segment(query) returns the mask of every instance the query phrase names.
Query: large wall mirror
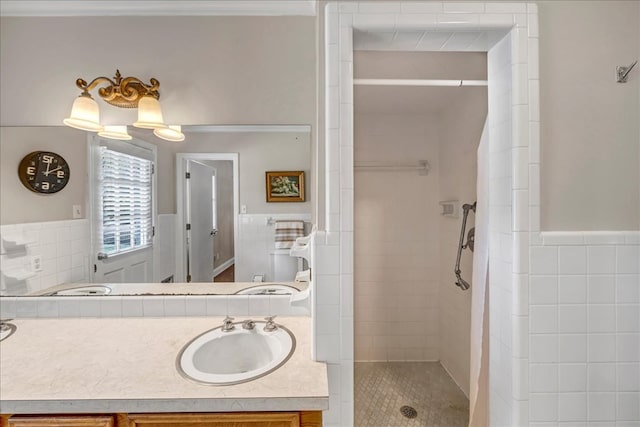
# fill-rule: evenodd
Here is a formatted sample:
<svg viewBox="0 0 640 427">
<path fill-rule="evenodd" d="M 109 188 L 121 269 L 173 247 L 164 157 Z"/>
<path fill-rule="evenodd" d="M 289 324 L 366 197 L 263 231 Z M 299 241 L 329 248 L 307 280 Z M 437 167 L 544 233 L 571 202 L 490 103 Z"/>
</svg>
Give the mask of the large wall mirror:
<svg viewBox="0 0 640 427">
<path fill-rule="evenodd" d="M 255 282 L 282 283 L 301 289 L 306 286 L 304 280 L 294 281 L 296 273 L 307 268 L 303 260 L 289 256 L 287 237 L 307 235 L 311 228 L 313 206 L 311 131 L 310 125 L 277 125 L 261 126 L 244 125 L 240 126 L 188 126 L 183 129 L 187 139 L 179 143 L 162 141 L 144 132 L 132 130 L 133 140 L 125 142 L 104 139 L 65 127 L 2 127 L 0 138 L 1 158 L 0 235 L 2 246 L 0 296 L 74 295 L 213 294 L 236 294 Z M 28 190 L 18 177 L 18 166 L 25 155 L 35 151 L 55 152 L 69 164 L 69 181 L 65 188 L 55 194 L 41 194 Z M 301 183 L 304 200 L 268 202 L 266 172 L 282 172 L 306 178 Z M 150 187 L 133 188 L 127 181 L 132 170 L 147 172 Z M 148 208 L 151 212 L 149 224 L 144 219 Z"/>
</svg>

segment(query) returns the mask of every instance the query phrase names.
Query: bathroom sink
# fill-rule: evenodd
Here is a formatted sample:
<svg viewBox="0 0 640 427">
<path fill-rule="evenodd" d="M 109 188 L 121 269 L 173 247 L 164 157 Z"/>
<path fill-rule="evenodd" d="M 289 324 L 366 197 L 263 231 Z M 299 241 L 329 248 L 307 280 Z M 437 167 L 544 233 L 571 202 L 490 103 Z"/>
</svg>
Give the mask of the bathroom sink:
<svg viewBox="0 0 640 427">
<path fill-rule="evenodd" d="M 17 329 L 16 325 L 12 324 L 8 320 L 0 322 L 0 341 L 2 341 L 6 339 L 14 333 Z"/>
<path fill-rule="evenodd" d="M 269 374 L 283 365 L 293 354 L 295 347 L 295 338 L 289 330 L 280 325 L 273 331 L 264 331 L 267 322 L 255 322 L 254 329 L 245 329 L 242 322 L 233 323 L 234 329 L 225 333 L 222 326 L 203 333 L 186 344 L 179 353 L 176 362 L 176 366 L 180 374 L 186 378 L 201 383 L 216 385 L 231 385 L 247 382 Z"/>
<path fill-rule="evenodd" d="M 89 285 L 80 287 L 66 289 L 54 292 L 50 295 L 59 296 L 76 296 L 99 295 L 107 295 L 111 293 L 111 288 L 101 285 Z"/>
<path fill-rule="evenodd" d="M 300 291 L 294 287 L 288 285 L 278 284 L 265 284 L 263 285 L 259 285 L 246 288 L 235 293 L 241 295 L 283 295 L 294 294 Z"/>
</svg>

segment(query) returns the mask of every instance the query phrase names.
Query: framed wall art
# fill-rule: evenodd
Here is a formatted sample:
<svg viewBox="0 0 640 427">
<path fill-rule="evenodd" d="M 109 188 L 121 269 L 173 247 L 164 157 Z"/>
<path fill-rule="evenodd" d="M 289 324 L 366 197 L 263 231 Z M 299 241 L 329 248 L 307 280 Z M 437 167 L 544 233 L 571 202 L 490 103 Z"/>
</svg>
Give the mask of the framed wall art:
<svg viewBox="0 0 640 427">
<path fill-rule="evenodd" d="M 304 185 L 304 171 L 266 171 L 266 202 L 305 202 Z"/>
</svg>

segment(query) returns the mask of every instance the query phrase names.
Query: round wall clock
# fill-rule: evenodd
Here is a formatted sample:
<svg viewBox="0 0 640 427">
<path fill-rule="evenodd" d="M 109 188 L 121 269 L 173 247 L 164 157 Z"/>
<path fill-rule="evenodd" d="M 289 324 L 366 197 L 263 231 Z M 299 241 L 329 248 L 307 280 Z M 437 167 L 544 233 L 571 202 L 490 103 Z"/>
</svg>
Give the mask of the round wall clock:
<svg viewBox="0 0 640 427">
<path fill-rule="evenodd" d="M 63 189 L 68 184 L 70 173 L 70 169 L 68 164 L 63 157 L 56 153 L 44 151 L 35 151 L 25 156 L 20 163 L 18 173 L 20 180 L 25 187 L 34 192 L 44 194 L 50 194 L 55 193 Z"/>
</svg>

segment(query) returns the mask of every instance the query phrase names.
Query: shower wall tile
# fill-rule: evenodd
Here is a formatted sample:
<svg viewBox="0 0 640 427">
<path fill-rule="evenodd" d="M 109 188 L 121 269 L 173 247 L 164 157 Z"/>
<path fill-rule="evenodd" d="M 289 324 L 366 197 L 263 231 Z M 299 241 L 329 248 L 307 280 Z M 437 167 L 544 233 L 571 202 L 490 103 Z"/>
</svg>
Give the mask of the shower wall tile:
<svg viewBox="0 0 640 427">
<path fill-rule="evenodd" d="M 354 205 L 355 211 L 355 232 L 342 232 L 340 251 L 356 254 L 352 264 L 342 256 L 340 271 L 343 275 L 353 275 L 354 285 L 355 355 L 356 360 L 437 360 L 440 345 L 438 308 L 439 268 L 438 262 L 439 246 L 438 205 L 429 201 L 438 200 L 438 166 L 434 160 L 438 158 L 436 122 L 420 117 L 392 117 L 376 115 L 358 116 L 356 132 L 374 148 L 365 152 L 356 151 L 356 162 L 383 162 L 408 163 L 418 159 L 429 159 L 434 166 L 426 178 L 413 173 L 401 172 L 378 173 L 358 172 Z M 386 143 L 395 136 L 402 135 L 404 149 L 400 151 Z M 385 199 L 374 196 L 381 191 L 391 196 Z M 349 196 L 354 197 L 350 189 Z M 350 332 L 343 329 L 343 334 Z"/>
</svg>

